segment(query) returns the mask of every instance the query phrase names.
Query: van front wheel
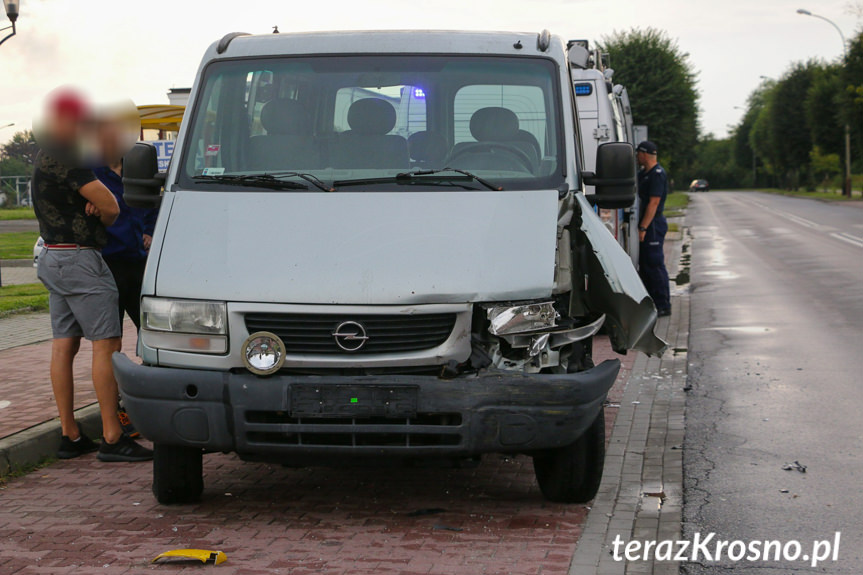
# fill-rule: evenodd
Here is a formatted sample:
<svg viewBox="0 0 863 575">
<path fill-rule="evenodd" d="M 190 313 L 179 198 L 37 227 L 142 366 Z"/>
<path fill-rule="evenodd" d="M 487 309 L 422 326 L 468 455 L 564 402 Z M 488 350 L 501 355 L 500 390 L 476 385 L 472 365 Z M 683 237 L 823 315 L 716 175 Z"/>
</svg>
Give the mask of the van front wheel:
<svg viewBox="0 0 863 575">
<path fill-rule="evenodd" d="M 153 492 L 158 502 L 162 504 L 180 504 L 193 502 L 199 499 L 203 490 L 203 483 L 202 460 L 203 453 L 201 449 L 156 443 L 154 447 L 153 470 Z"/>
<path fill-rule="evenodd" d="M 603 471 L 605 455 L 605 427 L 604 410 L 601 409 L 595 420 L 575 443 L 561 448 L 544 451 L 533 455 L 535 475 L 543 495 L 550 501 L 562 503 L 584 503 L 594 498 L 599 488 Z"/>
</svg>

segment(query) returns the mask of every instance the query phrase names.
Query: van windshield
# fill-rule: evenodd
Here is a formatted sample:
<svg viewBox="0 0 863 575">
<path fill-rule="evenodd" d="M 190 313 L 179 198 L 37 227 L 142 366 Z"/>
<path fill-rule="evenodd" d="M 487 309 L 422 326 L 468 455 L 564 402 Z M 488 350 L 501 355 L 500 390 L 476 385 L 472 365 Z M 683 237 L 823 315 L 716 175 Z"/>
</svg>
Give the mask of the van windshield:
<svg viewBox="0 0 863 575">
<path fill-rule="evenodd" d="M 273 174 L 281 181 L 295 179 L 297 186 L 278 185 L 278 189 L 395 189 L 412 190 L 450 185 L 468 189 L 489 189 L 481 181 L 505 189 L 549 189 L 563 184 L 563 152 L 556 64 L 545 58 L 477 57 L 422 55 L 398 56 L 335 56 L 265 58 L 214 62 L 207 67 L 196 100 L 181 159 L 180 184 L 189 189 L 255 189 Z M 439 176 L 403 177 L 407 171 Z M 325 186 L 308 186 L 311 177 Z"/>
</svg>

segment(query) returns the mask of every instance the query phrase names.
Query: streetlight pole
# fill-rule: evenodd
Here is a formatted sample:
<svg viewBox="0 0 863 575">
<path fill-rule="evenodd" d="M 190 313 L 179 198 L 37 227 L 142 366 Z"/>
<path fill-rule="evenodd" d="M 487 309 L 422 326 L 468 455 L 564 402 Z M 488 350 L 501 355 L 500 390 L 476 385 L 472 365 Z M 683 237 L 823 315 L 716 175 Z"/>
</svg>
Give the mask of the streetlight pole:
<svg viewBox="0 0 863 575">
<path fill-rule="evenodd" d="M 0 45 L 13 36 L 16 35 L 16 28 L 15 24 L 19 14 L 18 7 L 19 9 L 19 0 L 4 0 L 4 5 L 7 16 L 11 23 L 11 26 L 0 29 L 0 31 L 6 30 L 11 28 L 11 32 L 6 36 L 0 40 Z"/>
<path fill-rule="evenodd" d="M 842 193 L 850 198 L 852 191 L 851 168 L 850 131 L 850 125 L 846 116 L 846 121 L 844 126 L 845 146 L 845 179 Z M 836 23 L 829 19 L 801 8 L 797 10 L 798 14 L 809 16 L 820 19 L 827 22 L 833 26 L 839 34 L 842 41 L 843 51 L 843 59 L 846 66 L 848 65 L 847 43 L 843 33 Z"/>
</svg>

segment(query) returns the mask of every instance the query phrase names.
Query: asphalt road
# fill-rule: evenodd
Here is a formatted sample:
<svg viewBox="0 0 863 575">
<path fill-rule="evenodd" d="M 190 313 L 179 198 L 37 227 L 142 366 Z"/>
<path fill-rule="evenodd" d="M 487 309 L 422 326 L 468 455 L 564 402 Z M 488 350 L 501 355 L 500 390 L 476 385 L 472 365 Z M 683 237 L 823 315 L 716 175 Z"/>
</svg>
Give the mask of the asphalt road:
<svg viewBox="0 0 863 575">
<path fill-rule="evenodd" d="M 715 556 L 684 565 L 681 572 L 693 575 L 733 572 L 746 575 L 802 573 L 860 574 L 863 554 L 863 417 L 863 203 L 838 204 L 749 192 L 712 192 L 694 195 L 687 217 L 692 237 L 690 361 L 684 456 L 685 487 L 684 536 L 689 541 L 715 533 L 709 549 L 719 540 L 739 540 L 747 545 L 746 556 L 754 556 L 750 543 L 776 540 L 792 556 L 800 542 L 798 561 L 731 561 L 726 550 L 718 563 Z M 812 568 L 815 541 L 833 542 L 839 531 L 838 561 L 826 560 Z M 807 470 L 782 469 L 797 462 Z"/>
</svg>

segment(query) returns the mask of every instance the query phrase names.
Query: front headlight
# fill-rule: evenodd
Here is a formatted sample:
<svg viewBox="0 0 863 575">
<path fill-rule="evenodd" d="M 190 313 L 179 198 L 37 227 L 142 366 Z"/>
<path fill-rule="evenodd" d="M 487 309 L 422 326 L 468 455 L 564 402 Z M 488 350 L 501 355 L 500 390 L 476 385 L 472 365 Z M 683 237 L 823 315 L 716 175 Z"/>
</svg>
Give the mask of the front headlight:
<svg viewBox="0 0 863 575">
<path fill-rule="evenodd" d="M 151 348 L 202 353 L 223 354 L 227 352 L 227 312 L 225 302 L 220 302 L 144 297 L 141 304 L 142 334 L 143 343 Z"/>
<path fill-rule="evenodd" d="M 556 324 L 557 313 L 553 306 L 553 302 L 542 302 L 510 306 L 494 306 L 488 310 L 487 315 L 490 322 L 489 331 L 494 335 L 500 336 L 505 335 L 529 332 L 553 328 Z"/>
</svg>

